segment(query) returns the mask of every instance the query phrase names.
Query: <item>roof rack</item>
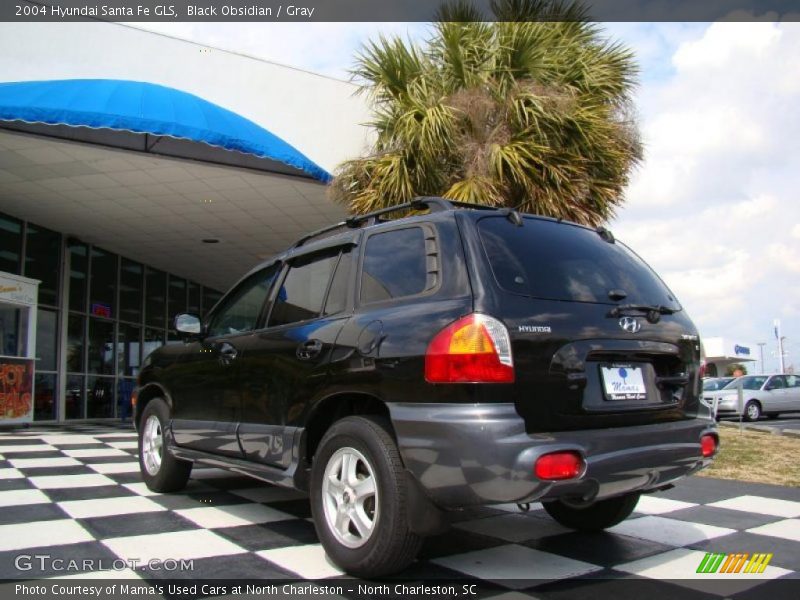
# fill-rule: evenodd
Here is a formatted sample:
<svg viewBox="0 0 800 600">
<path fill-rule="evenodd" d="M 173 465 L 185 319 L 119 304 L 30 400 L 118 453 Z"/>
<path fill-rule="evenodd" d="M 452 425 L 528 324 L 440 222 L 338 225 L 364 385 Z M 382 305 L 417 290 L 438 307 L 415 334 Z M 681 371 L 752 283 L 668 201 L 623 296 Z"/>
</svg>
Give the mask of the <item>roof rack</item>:
<svg viewBox="0 0 800 600">
<path fill-rule="evenodd" d="M 438 197 L 418 197 L 408 202 L 385 208 L 361 215 L 353 216 L 333 225 L 314 231 L 299 239 L 292 247 L 295 248 L 301 246 L 312 239 L 339 229 L 353 229 L 373 225 L 379 222 L 381 216 L 395 212 L 408 209 L 428 208 L 431 212 L 440 212 L 460 208 L 497 211 L 502 210 L 509 214 L 518 214 L 512 209 L 495 207 L 465 202 L 450 200 Z"/>
</svg>

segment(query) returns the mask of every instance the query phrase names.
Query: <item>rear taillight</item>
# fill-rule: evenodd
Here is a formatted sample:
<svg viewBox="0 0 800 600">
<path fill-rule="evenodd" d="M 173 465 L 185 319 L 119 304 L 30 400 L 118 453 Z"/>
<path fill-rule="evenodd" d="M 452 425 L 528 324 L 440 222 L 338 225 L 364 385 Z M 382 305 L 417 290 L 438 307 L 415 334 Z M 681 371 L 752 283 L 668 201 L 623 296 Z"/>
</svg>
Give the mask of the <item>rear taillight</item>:
<svg viewBox="0 0 800 600">
<path fill-rule="evenodd" d="M 537 478 L 543 480 L 565 480 L 579 477 L 584 472 L 585 464 L 581 454 L 575 451 L 565 451 L 546 454 L 538 458 L 534 467 L 534 473 Z"/>
<path fill-rule="evenodd" d="M 701 448 L 702 456 L 706 458 L 711 457 L 717 452 L 718 442 L 716 436 L 710 434 L 706 434 L 701 437 Z"/>
<path fill-rule="evenodd" d="M 510 383 L 514 381 L 514 370 L 510 339 L 507 329 L 499 320 L 479 313 L 475 313 L 462 318 L 448 326 L 434 337 L 428 346 L 425 358 L 425 379 L 431 383 Z"/>
<path fill-rule="evenodd" d="M 707 365 L 704 359 L 700 364 L 699 369 L 699 378 L 701 379 L 705 377 L 707 368 Z"/>
</svg>

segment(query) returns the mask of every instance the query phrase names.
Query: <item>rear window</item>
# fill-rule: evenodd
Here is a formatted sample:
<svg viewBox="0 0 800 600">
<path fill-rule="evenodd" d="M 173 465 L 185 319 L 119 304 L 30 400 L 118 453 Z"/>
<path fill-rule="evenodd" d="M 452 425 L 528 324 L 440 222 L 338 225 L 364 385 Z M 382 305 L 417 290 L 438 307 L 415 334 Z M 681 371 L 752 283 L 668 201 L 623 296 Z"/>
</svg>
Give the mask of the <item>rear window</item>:
<svg viewBox="0 0 800 600">
<path fill-rule="evenodd" d="M 478 223 L 481 240 L 498 284 L 506 291 L 546 299 L 595 303 L 616 304 L 608 295 L 612 290 L 625 292 L 624 304 L 662 305 L 676 310 L 680 307 L 666 286 L 645 263 L 619 241 L 612 243 L 606 242 L 596 231 L 573 225 L 526 217 L 522 227 L 517 227 L 502 216 L 482 218 Z"/>
</svg>

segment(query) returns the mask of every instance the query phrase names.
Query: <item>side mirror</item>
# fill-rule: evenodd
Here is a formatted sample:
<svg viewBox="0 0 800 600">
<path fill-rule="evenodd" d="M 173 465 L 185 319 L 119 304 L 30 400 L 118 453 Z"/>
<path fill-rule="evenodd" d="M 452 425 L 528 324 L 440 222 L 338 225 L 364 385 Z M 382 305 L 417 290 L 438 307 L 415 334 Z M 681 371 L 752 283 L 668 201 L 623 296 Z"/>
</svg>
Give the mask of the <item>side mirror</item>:
<svg viewBox="0 0 800 600">
<path fill-rule="evenodd" d="M 175 316 L 174 321 L 174 329 L 185 339 L 196 338 L 201 336 L 203 332 L 203 327 L 199 316 L 189 313 L 183 313 Z"/>
</svg>

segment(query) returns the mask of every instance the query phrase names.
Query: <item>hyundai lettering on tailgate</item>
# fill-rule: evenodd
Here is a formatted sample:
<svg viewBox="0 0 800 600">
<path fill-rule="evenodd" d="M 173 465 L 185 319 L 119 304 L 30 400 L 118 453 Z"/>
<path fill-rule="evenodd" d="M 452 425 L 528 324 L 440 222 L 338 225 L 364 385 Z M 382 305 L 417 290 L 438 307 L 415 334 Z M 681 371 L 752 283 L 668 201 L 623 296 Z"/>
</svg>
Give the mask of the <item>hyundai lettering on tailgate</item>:
<svg viewBox="0 0 800 600">
<path fill-rule="evenodd" d="M 606 397 L 610 400 L 642 400 L 646 399 L 646 389 L 641 368 L 628 365 L 614 365 L 610 367 L 602 367 L 601 369 Z"/>
</svg>

